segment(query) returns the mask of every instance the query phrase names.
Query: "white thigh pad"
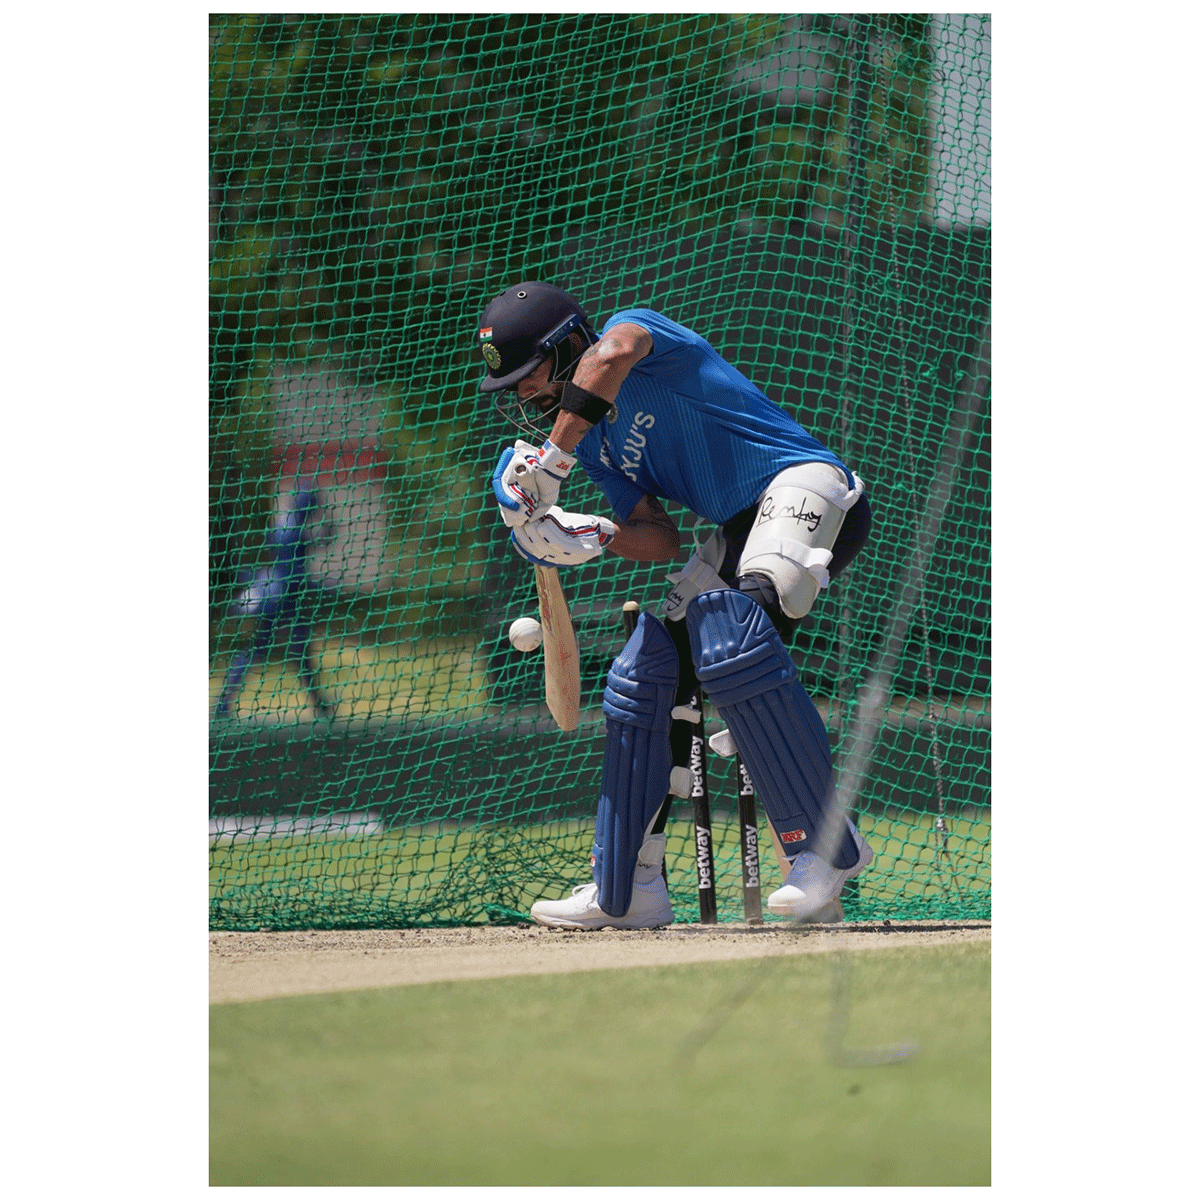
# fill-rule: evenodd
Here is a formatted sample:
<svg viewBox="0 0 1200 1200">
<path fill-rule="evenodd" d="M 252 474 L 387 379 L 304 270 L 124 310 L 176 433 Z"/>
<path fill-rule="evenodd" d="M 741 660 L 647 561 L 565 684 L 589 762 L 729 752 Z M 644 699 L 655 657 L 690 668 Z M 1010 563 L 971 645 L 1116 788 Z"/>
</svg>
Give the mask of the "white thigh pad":
<svg viewBox="0 0 1200 1200">
<path fill-rule="evenodd" d="M 855 475 L 855 487 L 849 487 L 842 470 L 825 463 L 811 463 L 787 468 L 774 478 L 760 501 L 758 511 L 737 567 L 739 575 L 754 572 L 770 578 L 778 593 L 781 609 L 789 618 L 798 619 L 808 614 L 820 590 L 828 586 L 832 548 L 846 515 L 863 491 L 863 482 Z"/>
</svg>

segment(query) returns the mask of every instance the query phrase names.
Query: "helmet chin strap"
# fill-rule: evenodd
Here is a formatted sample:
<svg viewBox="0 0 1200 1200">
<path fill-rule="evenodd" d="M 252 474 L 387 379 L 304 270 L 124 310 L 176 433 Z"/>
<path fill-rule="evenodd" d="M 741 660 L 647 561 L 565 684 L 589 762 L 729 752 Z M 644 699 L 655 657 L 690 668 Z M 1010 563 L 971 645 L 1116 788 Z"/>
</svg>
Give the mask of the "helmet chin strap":
<svg viewBox="0 0 1200 1200">
<path fill-rule="evenodd" d="M 514 386 L 497 395 L 496 406 L 502 415 L 519 429 L 539 439 L 547 438 L 560 409 L 559 403 L 544 411 L 532 404 L 532 397 L 529 402 L 521 400 Z M 582 352 L 562 364 L 562 343 L 552 349 L 550 382 L 559 382 L 569 379 L 582 356 Z M 550 427 L 544 426 L 548 418 Z M 543 422 L 540 427 L 535 421 Z"/>
<path fill-rule="evenodd" d="M 514 388 L 497 396 L 496 407 L 502 416 L 521 431 L 529 434 L 536 439 L 545 440 L 561 407 L 557 404 L 544 412 L 533 407 L 537 417 L 543 422 L 542 426 L 535 424 L 528 402 L 521 400 Z M 544 424 L 548 419 L 549 425 Z"/>
</svg>

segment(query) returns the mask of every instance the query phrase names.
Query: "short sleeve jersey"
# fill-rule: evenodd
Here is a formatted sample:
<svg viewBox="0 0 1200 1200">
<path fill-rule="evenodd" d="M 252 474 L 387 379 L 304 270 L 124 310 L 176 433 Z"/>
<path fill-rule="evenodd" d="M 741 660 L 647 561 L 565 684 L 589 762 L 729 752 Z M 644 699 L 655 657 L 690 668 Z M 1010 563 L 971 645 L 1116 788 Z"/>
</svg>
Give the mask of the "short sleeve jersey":
<svg viewBox="0 0 1200 1200">
<path fill-rule="evenodd" d="M 623 322 L 639 325 L 653 336 L 653 350 L 635 365 L 621 385 L 614 407 L 579 443 L 575 452 L 588 475 L 602 489 L 619 521 L 625 519 L 646 494 L 678 503 L 707 520 L 720 525 L 758 501 L 776 474 L 787 466 L 819 461 L 839 467 L 853 487 L 851 472 L 833 453 L 719 355 L 702 336 L 652 310 L 637 308 L 617 312 L 604 324 L 603 333 Z"/>
</svg>

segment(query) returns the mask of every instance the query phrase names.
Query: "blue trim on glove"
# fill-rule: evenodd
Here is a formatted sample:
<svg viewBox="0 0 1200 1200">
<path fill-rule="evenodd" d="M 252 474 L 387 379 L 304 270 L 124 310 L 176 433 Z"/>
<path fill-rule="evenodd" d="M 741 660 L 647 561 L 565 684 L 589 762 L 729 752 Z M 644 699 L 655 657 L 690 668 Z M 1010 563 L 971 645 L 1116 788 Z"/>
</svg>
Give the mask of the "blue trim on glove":
<svg viewBox="0 0 1200 1200">
<path fill-rule="evenodd" d="M 496 500 L 502 507 L 511 511 L 522 509 L 521 503 L 509 496 L 502 486 L 501 478 L 510 461 L 516 452 L 514 447 L 508 447 L 503 452 L 493 473 L 492 484 Z"/>
</svg>

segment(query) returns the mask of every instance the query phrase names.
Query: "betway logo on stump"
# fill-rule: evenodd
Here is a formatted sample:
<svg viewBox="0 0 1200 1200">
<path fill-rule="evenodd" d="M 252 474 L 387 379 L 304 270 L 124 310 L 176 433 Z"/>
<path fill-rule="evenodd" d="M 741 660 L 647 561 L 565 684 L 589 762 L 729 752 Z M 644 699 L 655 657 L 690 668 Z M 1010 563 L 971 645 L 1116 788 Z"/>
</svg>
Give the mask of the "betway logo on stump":
<svg viewBox="0 0 1200 1200">
<path fill-rule="evenodd" d="M 744 863 L 745 878 L 744 887 L 759 887 L 759 864 L 758 831 L 756 825 L 746 823 L 743 827 L 743 835 L 745 848 Z"/>
<path fill-rule="evenodd" d="M 705 827 L 697 825 L 695 838 L 697 854 L 698 890 L 710 889 L 713 887 L 711 838 L 711 831 Z"/>
<path fill-rule="evenodd" d="M 690 769 L 692 777 L 692 783 L 691 798 L 695 799 L 704 795 L 705 789 L 702 758 L 704 743 L 702 739 L 693 735 L 690 746 Z"/>
</svg>

